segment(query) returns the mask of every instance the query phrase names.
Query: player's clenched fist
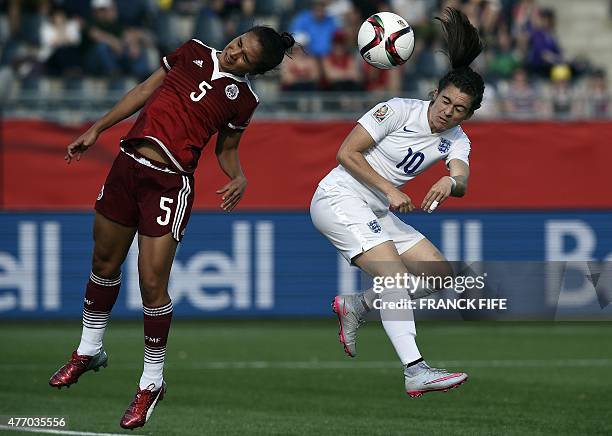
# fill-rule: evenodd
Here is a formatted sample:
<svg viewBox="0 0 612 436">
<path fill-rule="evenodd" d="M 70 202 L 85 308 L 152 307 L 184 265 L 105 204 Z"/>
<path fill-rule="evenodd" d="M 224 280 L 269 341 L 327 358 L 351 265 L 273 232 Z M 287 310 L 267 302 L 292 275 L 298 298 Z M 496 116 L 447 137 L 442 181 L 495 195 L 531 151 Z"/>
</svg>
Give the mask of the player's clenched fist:
<svg viewBox="0 0 612 436">
<path fill-rule="evenodd" d="M 90 147 L 95 143 L 99 135 L 97 131 L 90 129 L 80 136 L 67 147 L 67 152 L 64 158 L 67 161 L 68 165 L 76 154 L 76 160 L 79 161 L 82 154 Z"/>
<path fill-rule="evenodd" d="M 386 194 L 388 200 L 390 204 L 389 208 L 394 211 L 397 211 L 403 213 L 409 212 L 415 209 L 409 196 L 397 189 L 394 189 Z"/>
</svg>

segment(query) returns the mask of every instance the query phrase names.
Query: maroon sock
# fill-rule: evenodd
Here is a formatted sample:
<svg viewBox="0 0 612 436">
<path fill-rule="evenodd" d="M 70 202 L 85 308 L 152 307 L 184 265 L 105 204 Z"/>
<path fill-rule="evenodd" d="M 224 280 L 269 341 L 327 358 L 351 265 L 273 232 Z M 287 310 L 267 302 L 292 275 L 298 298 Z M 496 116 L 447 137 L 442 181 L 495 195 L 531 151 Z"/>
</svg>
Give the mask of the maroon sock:
<svg viewBox="0 0 612 436">
<path fill-rule="evenodd" d="M 144 370 L 139 384 L 141 389 L 159 389 L 163 380 L 163 369 L 166 347 L 173 311 L 172 301 L 160 307 L 154 308 L 143 306 L 144 318 L 144 337 L 145 341 L 144 364 Z"/>
<path fill-rule="evenodd" d="M 83 319 L 83 330 L 80 344 L 76 352 L 81 355 L 93 355 L 99 352 L 102 348 L 102 340 L 110 315 L 112 309 L 119 293 L 121 281 L 121 275 L 113 279 L 105 279 L 98 276 L 91 272 L 89 280 L 87 284 L 84 300 Z"/>
</svg>

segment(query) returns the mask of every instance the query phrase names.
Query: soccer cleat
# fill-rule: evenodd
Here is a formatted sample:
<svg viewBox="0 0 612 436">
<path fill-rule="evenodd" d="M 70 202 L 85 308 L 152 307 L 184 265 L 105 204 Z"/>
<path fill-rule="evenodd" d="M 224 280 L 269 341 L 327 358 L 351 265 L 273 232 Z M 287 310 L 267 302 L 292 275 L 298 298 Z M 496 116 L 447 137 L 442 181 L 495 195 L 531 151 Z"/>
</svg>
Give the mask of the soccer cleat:
<svg viewBox="0 0 612 436">
<path fill-rule="evenodd" d="M 358 295 L 347 295 L 345 296 L 336 296 L 332 302 L 332 309 L 338 318 L 339 330 L 338 334 L 340 343 L 342 343 L 345 353 L 351 357 L 356 357 L 356 341 L 358 328 L 365 323 L 364 315 L 365 309 L 360 310 L 361 302 Z"/>
<path fill-rule="evenodd" d="M 95 372 L 99 371 L 99 367 L 107 367 L 108 356 L 104 350 L 102 350 L 94 356 L 78 355 L 76 349 L 72 354 L 71 359 L 63 366 L 57 370 L 49 380 L 49 385 L 60 389 L 64 386 L 68 387 L 72 384 L 76 383 L 81 375 L 86 372 L 92 370 Z"/>
<path fill-rule="evenodd" d="M 138 386 L 137 391 L 134 399 L 125 412 L 120 422 L 120 426 L 125 429 L 132 429 L 144 426 L 149 419 L 157 403 L 163 399 L 166 392 L 166 383 L 162 382 L 161 388 L 157 390 L 141 389 Z"/>
<path fill-rule="evenodd" d="M 404 369 L 405 385 L 407 394 L 411 397 L 419 397 L 424 393 L 436 391 L 447 391 L 452 388 L 456 387 L 463 383 L 468 379 L 468 375 L 462 372 L 452 373 L 444 369 L 438 369 L 429 367 L 424 361 Z"/>
</svg>

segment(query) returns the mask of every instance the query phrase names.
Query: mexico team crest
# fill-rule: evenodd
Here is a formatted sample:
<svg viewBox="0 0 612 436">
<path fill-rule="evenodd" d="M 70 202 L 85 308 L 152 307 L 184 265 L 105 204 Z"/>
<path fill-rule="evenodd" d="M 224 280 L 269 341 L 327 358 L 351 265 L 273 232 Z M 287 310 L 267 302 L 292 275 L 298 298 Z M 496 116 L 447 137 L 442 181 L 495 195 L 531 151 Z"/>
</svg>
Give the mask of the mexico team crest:
<svg viewBox="0 0 612 436">
<path fill-rule="evenodd" d="M 393 114 L 393 109 L 392 111 L 391 107 L 386 104 L 384 104 L 379 108 L 372 114 L 373 116 L 379 124 L 381 123 L 391 115 Z"/>
<path fill-rule="evenodd" d="M 438 146 L 438 149 L 440 153 L 447 153 L 450 149 L 451 145 L 451 141 L 447 140 L 448 139 L 441 138 L 441 140 Z"/>
<path fill-rule="evenodd" d="M 378 221 L 377 220 L 373 220 L 367 223 L 367 224 L 370 229 L 373 233 L 380 233 L 382 229 Z"/>
<path fill-rule="evenodd" d="M 234 100 L 238 97 L 239 91 L 239 90 L 236 84 L 231 84 L 227 86 L 226 85 L 225 91 L 226 95 L 230 100 Z"/>
</svg>

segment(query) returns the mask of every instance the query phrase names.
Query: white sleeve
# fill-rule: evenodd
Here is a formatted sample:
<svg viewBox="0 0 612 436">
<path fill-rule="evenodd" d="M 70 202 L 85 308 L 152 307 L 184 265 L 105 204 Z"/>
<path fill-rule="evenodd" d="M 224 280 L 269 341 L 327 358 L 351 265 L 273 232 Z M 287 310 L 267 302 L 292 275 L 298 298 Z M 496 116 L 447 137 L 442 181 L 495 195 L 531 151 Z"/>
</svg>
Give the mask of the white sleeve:
<svg viewBox="0 0 612 436">
<path fill-rule="evenodd" d="M 468 137 L 463 132 L 458 139 L 452 142 L 449 154 L 447 156 L 445 162 L 448 167 L 450 161 L 454 159 L 458 159 L 464 161 L 469 166 L 469 156 L 471 148 L 471 144 Z"/>
<path fill-rule="evenodd" d="M 389 101 L 377 104 L 374 108 L 364 114 L 357 122 L 366 129 L 375 142 L 378 143 L 389 134 L 401 127 L 405 118 L 403 113 L 404 111 L 404 102 L 398 98 L 394 98 Z"/>
</svg>

